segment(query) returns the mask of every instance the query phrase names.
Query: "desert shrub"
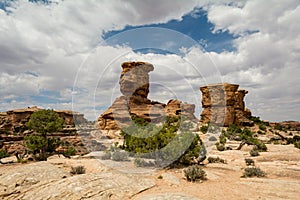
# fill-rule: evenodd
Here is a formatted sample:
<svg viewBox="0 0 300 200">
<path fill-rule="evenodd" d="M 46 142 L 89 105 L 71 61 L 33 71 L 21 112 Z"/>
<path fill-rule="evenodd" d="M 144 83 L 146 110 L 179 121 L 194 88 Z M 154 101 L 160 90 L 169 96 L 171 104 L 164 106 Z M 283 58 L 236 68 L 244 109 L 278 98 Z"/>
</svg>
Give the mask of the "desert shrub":
<svg viewBox="0 0 300 200">
<path fill-rule="evenodd" d="M 140 167 L 151 167 L 155 166 L 155 163 L 150 161 L 145 161 L 144 159 L 140 158 L 135 158 L 134 161 L 135 166 Z"/>
<path fill-rule="evenodd" d="M 188 165 L 192 163 L 194 159 L 200 157 L 202 142 L 199 135 L 193 133 L 188 130 L 190 126 L 188 122 L 182 122 L 179 117 L 166 117 L 164 124 L 160 126 L 154 124 L 144 123 L 140 124 L 136 122 L 143 121 L 135 119 L 135 124 L 121 131 L 121 134 L 124 138 L 124 143 L 123 147 L 127 152 L 132 153 L 138 154 L 144 157 L 147 155 L 147 158 L 151 158 L 156 159 L 156 163 L 159 165 L 163 165 L 165 163 L 175 162 L 175 164 L 179 164 Z"/>
<path fill-rule="evenodd" d="M 209 136 L 209 141 L 217 141 L 217 138 L 215 136 L 211 136 L 210 138 Z"/>
<path fill-rule="evenodd" d="M 206 172 L 198 165 L 194 165 L 190 166 L 185 169 L 184 170 L 184 174 L 188 182 L 189 181 L 194 182 L 198 180 L 206 180 Z"/>
<path fill-rule="evenodd" d="M 227 127 L 227 131 L 223 132 L 227 138 L 230 138 L 235 136 L 239 134 L 240 133 L 242 133 L 242 131 L 241 127 L 233 124 L 230 124 L 228 128 Z"/>
<path fill-rule="evenodd" d="M 216 143 L 216 147 L 218 151 L 224 151 L 226 149 L 224 144 L 218 143 Z"/>
<path fill-rule="evenodd" d="M 17 159 L 17 163 L 19 163 L 23 164 L 28 162 L 29 160 L 23 158 L 25 157 L 18 157 Z"/>
<path fill-rule="evenodd" d="M 0 159 L 7 157 L 9 157 L 10 156 L 5 149 L 1 149 L 0 152 Z"/>
<path fill-rule="evenodd" d="M 263 124 L 259 124 L 259 129 L 263 131 L 265 131 L 266 130 L 266 126 Z"/>
<path fill-rule="evenodd" d="M 261 122 L 260 117 L 254 116 L 250 116 L 249 119 L 255 123 L 260 123 Z"/>
<path fill-rule="evenodd" d="M 161 179 L 163 179 L 163 177 L 164 176 L 160 175 L 156 178 Z"/>
<path fill-rule="evenodd" d="M 219 157 L 208 157 L 208 162 L 211 163 L 221 163 L 226 164 L 227 163 L 226 160 L 223 159 Z"/>
<path fill-rule="evenodd" d="M 260 155 L 258 150 L 259 149 L 255 148 L 255 145 L 250 151 L 250 155 L 253 157 L 259 156 Z"/>
<path fill-rule="evenodd" d="M 73 167 L 72 165 L 70 173 L 73 175 L 78 174 L 85 174 L 86 170 L 84 166 L 77 166 Z"/>
<path fill-rule="evenodd" d="M 292 139 L 294 141 L 292 142 L 296 142 L 300 141 L 300 136 L 298 135 L 294 135 Z"/>
<path fill-rule="evenodd" d="M 274 128 L 277 130 L 282 131 L 283 129 L 283 127 L 281 125 L 277 124 L 277 126 L 276 124 Z"/>
<path fill-rule="evenodd" d="M 206 134 L 208 130 L 208 126 L 204 125 L 205 126 L 201 126 L 200 131 L 205 134 L 205 132 Z"/>
<path fill-rule="evenodd" d="M 118 161 L 127 161 L 129 160 L 127 152 L 116 150 L 118 151 L 113 152 L 111 158 L 113 159 L 111 160 Z"/>
<path fill-rule="evenodd" d="M 256 177 L 254 176 L 259 177 L 265 177 L 266 175 L 267 174 L 260 169 L 261 168 L 255 167 L 248 167 L 244 169 L 244 172 L 242 177 Z"/>
<path fill-rule="evenodd" d="M 250 165 L 254 166 L 255 165 L 255 161 L 253 159 L 249 158 L 245 158 L 245 162 L 247 166 L 251 166 Z"/>
<path fill-rule="evenodd" d="M 111 152 L 107 150 L 108 151 L 105 151 L 103 155 L 101 157 L 102 160 L 110 160 L 111 158 Z"/>
<path fill-rule="evenodd" d="M 221 144 L 225 145 L 227 140 L 225 135 L 223 134 L 222 134 L 219 136 L 219 140 L 220 144 Z"/>
<path fill-rule="evenodd" d="M 28 152 L 33 154 L 34 159 L 38 161 L 42 161 L 47 160 L 47 158 L 50 154 L 54 153 L 56 148 L 59 147 L 60 143 L 60 139 L 58 138 L 46 138 L 42 136 L 38 135 L 32 135 L 28 136 L 25 136 L 24 139 L 24 144 L 27 148 Z"/>
<path fill-rule="evenodd" d="M 217 124 L 211 123 L 209 123 L 208 126 L 208 130 L 207 131 L 211 133 L 219 133 L 220 132 L 220 128 Z"/>
<path fill-rule="evenodd" d="M 236 125 L 229 125 L 229 128 L 228 126 L 227 131 L 223 130 L 221 135 L 220 136 L 220 142 L 216 144 L 217 149 L 222 151 L 225 147 L 226 138 L 230 139 L 231 140 L 241 141 L 240 145 L 239 145 L 238 149 L 241 149 L 243 145 L 247 144 L 249 145 L 253 145 L 257 146 L 257 150 L 260 151 L 267 151 L 267 146 L 261 141 L 254 137 L 254 135 L 252 131 L 247 128 L 242 128 Z M 261 123 L 260 125 L 265 127 L 267 123 L 263 122 L 259 122 Z M 259 121 L 259 118 L 254 117 L 254 120 Z M 259 130 L 260 132 L 258 133 L 264 134 Z"/>
<path fill-rule="evenodd" d="M 300 140 L 296 142 L 294 142 L 294 145 L 295 147 L 300 149 Z"/>
<path fill-rule="evenodd" d="M 260 152 L 265 152 L 267 151 L 267 147 L 264 143 L 260 141 L 256 138 L 252 138 L 251 140 L 252 141 L 247 144 L 251 144 L 255 145 L 255 148 Z"/>
<path fill-rule="evenodd" d="M 258 130 L 257 133 L 261 135 L 265 135 L 266 133 L 260 130 Z"/>
<path fill-rule="evenodd" d="M 260 118 L 261 117 L 251 116 L 248 118 L 256 124 L 260 125 L 269 126 L 269 122 L 265 122 L 260 120 Z"/>
<path fill-rule="evenodd" d="M 65 157 L 70 158 L 70 157 L 75 155 L 76 153 L 76 149 L 74 147 L 70 146 L 66 149 L 68 150 L 66 150 L 62 153 Z"/>
</svg>

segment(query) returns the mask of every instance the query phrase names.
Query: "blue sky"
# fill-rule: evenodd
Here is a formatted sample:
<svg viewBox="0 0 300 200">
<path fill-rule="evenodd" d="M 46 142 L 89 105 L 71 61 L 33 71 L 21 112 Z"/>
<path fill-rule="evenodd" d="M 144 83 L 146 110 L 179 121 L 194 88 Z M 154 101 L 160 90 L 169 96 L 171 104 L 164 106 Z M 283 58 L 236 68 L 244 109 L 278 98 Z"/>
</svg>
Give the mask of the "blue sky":
<svg viewBox="0 0 300 200">
<path fill-rule="evenodd" d="M 156 27 L 169 29 L 180 32 L 190 37 L 197 42 L 207 51 L 211 51 L 219 53 L 223 51 L 234 51 L 236 50 L 233 44 L 233 41 L 236 37 L 227 31 L 222 32 L 222 31 L 215 33 L 212 32 L 214 25 L 208 21 L 207 12 L 201 8 L 194 8 L 192 11 L 184 15 L 181 20 L 171 20 L 165 23 L 153 24 L 144 25 L 136 26 L 126 26 L 123 30 L 110 31 L 103 34 L 103 39 L 108 39 L 116 35 L 125 31 L 132 30 L 137 28 L 152 27 Z M 121 44 L 128 41 L 118 41 L 117 44 Z"/>
<path fill-rule="evenodd" d="M 125 61 L 143 60 L 154 64 L 155 70 L 150 73 L 151 86 L 149 97 L 154 100 L 165 102 L 174 97 L 196 105 L 196 116 L 199 117 L 201 110 L 201 94 L 198 88 L 202 85 L 224 81 L 238 84 L 249 92 L 246 97 L 246 106 L 250 108 L 253 114 L 270 121 L 299 120 L 300 91 L 294 87 L 299 84 L 299 65 L 300 27 L 296 20 L 300 17 L 300 4 L 295 0 L 262 2 L 258 0 L 226 1 L 222 0 L 212 1 L 192 0 L 184 1 L 179 0 L 149 1 L 101 1 L 61 0 L 41 1 L 16 0 L 12 1 L 0 1 L 0 107 L 1 111 L 36 105 L 46 108 L 63 109 L 73 109 L 83 113 L 91 120 L 95 119 L 120 95 L 118 81 L 121 70 L 120 64 Z"/>
</svg>

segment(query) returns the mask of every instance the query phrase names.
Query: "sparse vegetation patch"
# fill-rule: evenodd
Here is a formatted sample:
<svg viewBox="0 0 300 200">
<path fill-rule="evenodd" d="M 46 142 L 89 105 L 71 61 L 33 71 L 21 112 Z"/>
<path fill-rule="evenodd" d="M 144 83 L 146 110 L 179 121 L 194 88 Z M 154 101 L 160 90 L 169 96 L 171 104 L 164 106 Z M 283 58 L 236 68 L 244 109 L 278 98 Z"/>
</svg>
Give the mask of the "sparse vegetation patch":
<svg viewBox="0 0 300 200">
<path fill-rule="evenodd" d="M 266 175 L 266 173 L 259 168 L 257 167 L 248 167 L 244 169 L 244 172 L 242 177 L 246 178 L 249 177 L 265 177 Z"/>
<path fill-rule="evenodd" d="M 194 182 L 200 180 L 204 180 L 208 179 L 206 177 L 206 172 L 198 165 L 194 165 L 190 166 L 185 169 L 184 170 L 184 174 L 187 180 L 187 181 Z"/>
</svg>

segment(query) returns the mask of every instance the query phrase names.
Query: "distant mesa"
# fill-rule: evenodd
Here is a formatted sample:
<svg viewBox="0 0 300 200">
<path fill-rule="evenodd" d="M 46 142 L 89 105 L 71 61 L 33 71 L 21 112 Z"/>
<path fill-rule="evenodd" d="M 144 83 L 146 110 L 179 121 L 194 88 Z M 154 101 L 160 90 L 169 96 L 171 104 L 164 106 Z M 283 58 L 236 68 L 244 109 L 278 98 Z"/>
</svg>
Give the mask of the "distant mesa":
<svg viewBox="0 0 300 200">
<path fill-rule="evenodd" d="M 31 114 L 42 109 L 35 106 L 26 108 L 12 110 L 0 113 L 0 134 L 1 132 L 10 133 L 20 133 L 24 132 L 27 128 L 26 127 L 26 123 L 29 121 Z M 76 112 L 68 110 L 56 110 L 54 111 L 58 113 L 60 117 L 64 119 L 64 127 L 67 128 L 74 127 L 76 122 L 77 123 L 82 123 L 86 122 L 86 119 L 85 119 L 83 114 Z"/>
<path fill-rule="evenodd" d="M 114 137 L 118 137 L 118 134 L 114 135 L 111 131 L 115 132 L 125 127 L 129 126 L 132 122 L 132 118 L 137 117 L 141 118 L 149 122 L 158 122 L 163 121 L 163 118 L 167 116 L 182 116 L 194 122 L 198 123 L 199 120 L 194 115 L 195 109 L 195 105 L 172 99 L 166 104 L 148 99 L 149 87 L 149 73 L 155 69 L 152 64 L 144 62 L 126 62 L 122 64 L 122 70 L 119 82 L 120 86 L 120 90 L 123 95 L 115 99 L 112 105 L 103 113 L 98 117 L 97 126 L 109 136 Z M 245 108 L 244 97 L 247 91 L 243 90 L 238 90 L 239 84 L 220 83 L 201 87 L 200 89 L 202 93 L 202 103 L 203 111 L 201 115 L 200 123 L 207 123 L 212 122 L 222 126 L 227 126 L 231 124 L 235 124 L 248 126 L 252 126 L 253 122 L 246 118 L 252 115 L 251 114 L 250 110 Z"/>
</svg>

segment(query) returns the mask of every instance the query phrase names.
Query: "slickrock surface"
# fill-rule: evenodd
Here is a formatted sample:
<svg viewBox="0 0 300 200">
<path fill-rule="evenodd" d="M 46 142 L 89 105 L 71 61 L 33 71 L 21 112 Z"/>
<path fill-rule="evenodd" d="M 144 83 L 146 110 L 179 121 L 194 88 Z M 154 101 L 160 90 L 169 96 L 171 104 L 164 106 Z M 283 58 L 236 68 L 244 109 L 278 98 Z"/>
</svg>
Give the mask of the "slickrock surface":
<svg viewBox="0 0 300 200">
<path fill-rule="evenodd" d="M 149 170 L 149 168 L 142 168 L 134 167 L 133 163 L 127 162 L 120 162 L 110 161 L 121 167 L 123 172 L 109 166 L 103 162 L 93 158 L 75 157 L 71 159 L 55 156 L 49 158 L 47 162 L 32 163 L 26 164 L 0 165 L 0 199 L 72 199 L 130 199 L 139 200 L 146 199 L 157 200 L 180 199 L 209 199 L 216 200 L 249 199 L 253 200 L 260 199 L 277 199 L 298 200 L 300 193 L 300 150 L 291 145 L 267 145 L 269 151 L 263 152 L 257 157 L 249 157 L 249 150 L 253 147 L 245 145 L 241 150 L 229 150 L 221 152 L 214 149 L 210 151 L 208 156 L 219 157 L 226 160 L 228 164 L 216 163 L 210 163 L 203 166 L 208 178 L 206 181 L 192 183 L 185 180 L 182 168 Z M 267 173 L 267 176 L 262 178 L 241 178 L 245 167 L 246 169 L 245 158 L 251 158 L 255 161 L 255 165 Z M 70 166 L 77 166 L 82 164 L 86 169 L 86 174 L 69 176 Z M 230 141 L 231 145 L 238 146 L 240 142 Z M 138 171 L 144 171 L 144 173 L 138 173 Z M 159 175 L 163 178 L 158 179 Z"/>
<path fill-rule="evenodd" d="M 119 173 L 113 170 L 112 172 L 104 171 L 100 173 L 94 173 L 71 176 L 63 170 L 53 165 L 46 162 L 37 163 L 26 165 L 22 165 L 6 172 L 0 176 L 0 199 L 20 199 L 29 200 L 33 199 L 38 200 L 51 199 L 55 200 L 60 199 L 76 200 L 83 199 L 113 199 L 117 200 L 122 199 L 128 199 L 137 194 L 154 186 L 156 182 L 152 179 L 129 174 Z"/>
</svg>

